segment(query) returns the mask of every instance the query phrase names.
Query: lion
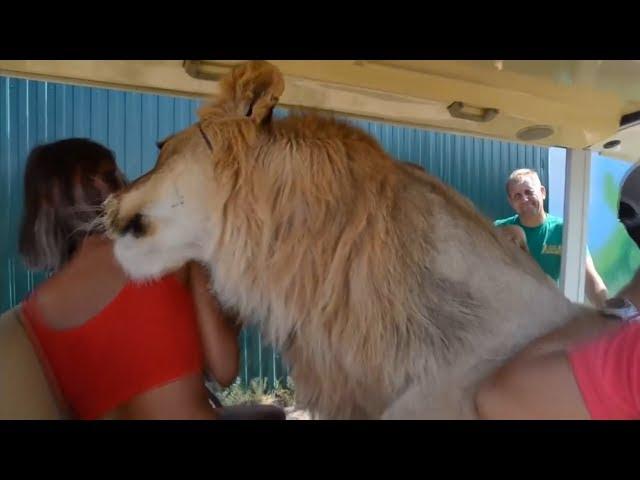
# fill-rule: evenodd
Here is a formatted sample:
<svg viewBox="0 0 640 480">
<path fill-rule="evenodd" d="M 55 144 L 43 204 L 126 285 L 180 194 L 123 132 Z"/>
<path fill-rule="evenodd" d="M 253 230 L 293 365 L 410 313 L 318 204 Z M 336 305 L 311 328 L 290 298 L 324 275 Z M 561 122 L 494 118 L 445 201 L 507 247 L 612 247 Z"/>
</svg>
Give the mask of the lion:
<svg viewBox="0 0 640 480">
<path fill-rule="evenodd" d="M 141 280 L 157 277 L 194 259 L 210 267 L 211 287 L 222 303 L 246 324 L 258 325 L 265 339 L 279 349 L 292 372 L 298 403 L 319 418 L 344 419 L 441 418 L 476 418 L 472 395 L 477 382 L 525 344 L 574 318 L 582 307 L 570 302 L 552 285 L 532 259 L 499 232 L 465 197 L 419 168 L 414 168 L 392 158 L 367 133 L 327 114 L 298 112 L 274 121 L 272 112 L 284 90 L 284 78 L 276 67 L 262 60 L 240 64 L 220 81 L 220 94 L 198 112 L 200 121 L 163 141 L 154 169 L 105 202 L 104 222 L 109 235 L 115 239 L 115 255 L 131 278 Z"/>
</svg>

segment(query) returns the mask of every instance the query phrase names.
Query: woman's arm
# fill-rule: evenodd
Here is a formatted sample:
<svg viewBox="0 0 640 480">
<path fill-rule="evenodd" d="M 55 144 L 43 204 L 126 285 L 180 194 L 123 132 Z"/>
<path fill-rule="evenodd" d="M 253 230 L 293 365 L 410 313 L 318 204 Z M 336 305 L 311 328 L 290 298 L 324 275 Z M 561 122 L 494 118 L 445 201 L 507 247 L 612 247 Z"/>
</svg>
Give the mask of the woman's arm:
<svg viewBox="0 0 640 480">
<path fill-rule="evenodd" d="M 233 323 L 235 319 L 225 318 L 220 304 L 209 288 L 209 276 L 204 267 L 194 262 L 189 264 L 188 270 L 189 274 L 189 283 L 195 303 L 207 370 L 212 374 L 218 384 L 225 387 L 231 384 L 237 376 L 239 368 L 239 351 L 237 338 L 240 327 Z"/>
<path fill-rule="evenodd" d="M 586 266 L 585 290 L 587 297 L 594 307 L 599 308 L 603 307 L 608 297 L 608 292 L 606 286 L 597 271 L 590 255 L 587 255 Z"/>
</svg>

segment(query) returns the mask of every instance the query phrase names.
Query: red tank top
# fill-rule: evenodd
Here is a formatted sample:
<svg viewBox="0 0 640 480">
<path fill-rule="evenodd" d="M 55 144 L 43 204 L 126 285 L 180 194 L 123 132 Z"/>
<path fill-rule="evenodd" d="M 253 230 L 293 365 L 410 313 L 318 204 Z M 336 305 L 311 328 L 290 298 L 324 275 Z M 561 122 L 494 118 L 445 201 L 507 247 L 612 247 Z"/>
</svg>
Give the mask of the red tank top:
<svg viewBox="0 0 640 480">
<path fill-rule="evenodd" d="M 190 293 L 173 274 L 156 281 L 142 284 L 127 283 L 114 300 L 95 316 L 78 327 L 62 330 L 52 329 L 44 323 L 35 303 L 34 294 L 22 306 L 26 327 L 43 363 L 60 395 L 76 417 L 82 419 L 97 419 L 141 393 L 203 369 L 204 358 L 201 346 L 194 302 Z"/>
</svg>

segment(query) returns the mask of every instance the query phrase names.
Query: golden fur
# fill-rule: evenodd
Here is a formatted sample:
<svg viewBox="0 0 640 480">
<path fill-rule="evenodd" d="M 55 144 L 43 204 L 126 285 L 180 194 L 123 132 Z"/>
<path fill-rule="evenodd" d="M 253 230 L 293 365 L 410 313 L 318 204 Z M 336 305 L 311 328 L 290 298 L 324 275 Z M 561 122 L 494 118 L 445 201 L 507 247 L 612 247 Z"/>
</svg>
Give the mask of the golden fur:
<svg viewBox="0 0 640 480">
<path fill-rule="evenodd" d="M 273 122 L 270 114 L 285 86 L 279 71 L 266 62 L 250 62 L 234 69 L 223 81 L 220 98 L 200 111 L 200 127 L 194 125 L 165 142 L 155 171 L 107 202 L 109 230 L 116 238 L 116 256 L 133 277 L 143 278 L 160 274 L 192 257 L 210 265 L 214 289 L 226 307 L 236 310 L 245 321 L 259 324 L 265 337 L 279 347 L 292 370 L 298 402 L 323 418 L 473 418 L 472 391 L 476 382 L 519 347 L 571 318 L 577 310 L 547 280 L 536 264 L 512 242 L 502 236 L 466 199 L 432 176 L 394 160 L 367 133 L 345 123 L 318 114 L 298 114 Z M 147 235 L 135 238 L 124 229 L 135 215 L 141 216 Z"/>
</svg>

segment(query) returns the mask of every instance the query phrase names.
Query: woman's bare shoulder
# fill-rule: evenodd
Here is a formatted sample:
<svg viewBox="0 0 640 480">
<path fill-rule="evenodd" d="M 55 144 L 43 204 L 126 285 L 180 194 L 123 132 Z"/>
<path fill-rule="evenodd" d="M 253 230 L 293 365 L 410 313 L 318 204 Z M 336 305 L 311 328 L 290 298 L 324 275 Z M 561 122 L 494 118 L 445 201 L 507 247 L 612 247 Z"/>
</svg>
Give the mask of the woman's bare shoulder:
<svg viewBox="0 0 640 480">
<path fill-rule="evenodd" d="M 99 237 L 86 240 L 71 260 L 50 278 L 38 287 L 36 294 L 37 304 L 47 321 L 52 326 L 62 325 L 67 326 L 80 324 L 90 316 L 95 314 L 110 302 L 118 293 L 127 282 L 127 277 L 115 258 L 113 251 L 113 244 L 110 240 L 103 237 Z"/>
</svg>

